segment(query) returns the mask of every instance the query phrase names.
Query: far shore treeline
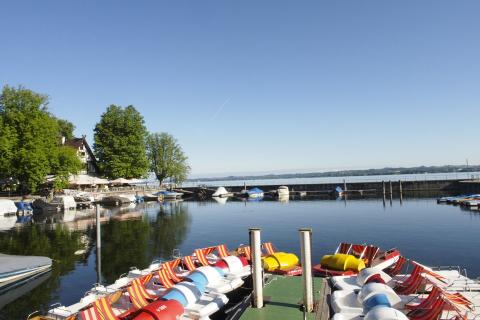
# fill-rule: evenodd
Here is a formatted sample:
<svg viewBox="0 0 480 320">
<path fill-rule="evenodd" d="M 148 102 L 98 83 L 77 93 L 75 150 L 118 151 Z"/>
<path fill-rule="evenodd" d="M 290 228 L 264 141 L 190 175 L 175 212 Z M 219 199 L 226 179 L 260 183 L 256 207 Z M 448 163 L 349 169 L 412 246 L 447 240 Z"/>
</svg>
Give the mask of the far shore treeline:
<svg viewBox="0 0 480 320">
<path fill-rule="evenodd" d="M 34 92 L 26 88 L 5 86 L 0 94 L 0 189 L 7 189 L 25 194 L 37 192 L 45 188 L 61 189 L 69 186 L 69 177 L 80 172 L 85 164 L 82 164 L 73 148 L 62 144 L 62 137 L 68 140 L 74 137 L 74 124 L 64 119 L 59 119 L 48 111 L 48 96 Z M 125 107 L 110 105 L 102 115 L 94 130 L 94 143 L 93 147 L 100 171 L 101 176 L 109 179 L 124 178 L 144 178 L 152 171 L 161 183 L 166 179 L 179 183 L 186 179 L 190 170 L 185 154 L 176 139 L 167 133 L 149 133 L 145 126 L 143 116 L 131 105 Z M 51 176 L 51 183 L 47 183 L 47 176 Z"/>
</svg>

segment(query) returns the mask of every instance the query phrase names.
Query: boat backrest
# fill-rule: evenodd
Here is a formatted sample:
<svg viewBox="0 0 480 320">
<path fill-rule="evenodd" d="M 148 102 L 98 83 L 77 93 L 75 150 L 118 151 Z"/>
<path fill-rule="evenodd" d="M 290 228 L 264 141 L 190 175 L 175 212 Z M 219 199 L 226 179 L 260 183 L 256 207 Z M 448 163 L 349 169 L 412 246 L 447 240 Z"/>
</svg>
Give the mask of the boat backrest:
<svg viewBox="0 0 480 320">
<path fill-rule="evenodd" d="M 166 269 L 162 268 L 158 271 L 158 275 L 160 283 L 166 288 L 168 289 L 174 286 L 174 284 L 172 280 L 170 278 Z"/>
<path fill-rule="evenodd" d="M 206 257 L 206 253 L 205 253 L 204 249 L 196 249 L 195 251 L 195 255 L 198 261 L 199 261 L 201 265 L 206 266 L 210 265 Z"/>
<path fill-rule="evenodd" d="M 441 297 L 440 297 L 434 301 L 431 306 L 431 307 L 426 309 L 422 308 L 415 309 L 411 311 L 407 314 L 407 317 L 412 320 L 434 320 L 439 319 L 439 318 L 446 306 L 446 301 Z"/>
<path fill-rule="evenodd" d="M 218 253 L 220 258 L 224 258 L 228 256 L 229 256 L 228 250 L 225 244 L 222 244 L 217 246 L 217 251 Z"/>
<path fill-rule="evenodd" d="M 379 251 L 379 247 L 371 245 L 368 245 L 366 249 L 364 254 L 363 259 L 365 263 L 366 267 L 370 267 L 373 261 L 377 255 Z"/>
<path fill-rule="evenodd" d="M 358 258 L 363 258 L 365 251 L 367 247 L 366 245 L 360 244 L 353 244 L 351 250 L 351 254 Z"/>
<path fill-rule="evenodd" d="M 276 251 L 272 243 L 271 242 L 267 242 L 263 244 L 262 243 L 262 248 L 265 252 L 266 255 L 273 255 Z"/>
<path fill-rule="evenodd" d="M 133 305 L 136 309 L 140 309 L 148 305 L 149 303 L 146 298 L 142 295 L 140 287 L 138 284 L 132 283 L 132 285 L 127 288 L 128 293 L 131 301 Z"/>
<path fill-rule="evenodd" d="M 174 282 L 177 283 L 183 280 L 179 277 L 177 275 L 174 270 L 172 266 L 169 262 L 167 262 L 162 264 L 161 269 L 164 269 L 169 278 Z"/>
<path fill-rule="evenodd" d="M 419 265 L 414 263 L 414 268 L 411 273 L 409 277 L 395 287 L 395 291 L 399 294 L 407 295 L 415 293 L 425 279 L 422 276 L 422 272 L 424 269 L 423 267 Z"/>
<path fill-rule="evenodd" d="M 87 309 L 79 312 L 78 315 L 79 320 L 102 320 L 102 319 L 99 314 L 94 307 L 90 307 Z"/>
<path fill-rule="evenodd" d="M 400 255 L 395 265 L 390 269 L 386 271 L 386 273 L 393 277 L 401 273 L 404 267 L 407 260 L 405 257 L 401 256 Z"/>
<path fill-rule="evenodd" d="M 196 267 L 192 256 L 186 256 L 183 258 L 183 262 L 186 268 L 190 271 L 192 271 L 196 269 Z"/>
<path fill-rule="evenodd" d="M 105 320 L 118 320 L 111 306 L 108 296 L 96 300 L 93 304 L 93 306 L 96 311 L 100 316 L 100 319 Z"/>
<path fill-rule="evenodd" d="M 243 254 L 247 260 L 251 260 L 251 250 L 250 246 L 244 246 L 239 248 L 239 253 Z"/>
<path fill-rule="evenodd" d="M 335 252 L 335 254 L 348 254 L 350 252 L 352 245 L 353 244 L 347 243 L 340 243 L 338 247 Z"/>
</svg>

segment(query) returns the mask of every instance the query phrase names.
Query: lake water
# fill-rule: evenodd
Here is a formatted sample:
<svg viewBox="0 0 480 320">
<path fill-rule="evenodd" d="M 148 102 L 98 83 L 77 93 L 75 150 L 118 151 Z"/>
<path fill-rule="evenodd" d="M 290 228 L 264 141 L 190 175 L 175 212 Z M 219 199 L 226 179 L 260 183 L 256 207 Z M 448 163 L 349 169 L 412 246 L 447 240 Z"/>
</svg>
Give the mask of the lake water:
<svg viewBox="0 0 480 320">
<path fill-rule="evenodd" d="M 46 310 L 51 303 L 71 304 L 79 300 L 97 281 L 112 282 L 132 266 L 145 267 L 156 257 L 168 259 L 174 249 L 179 248 L 182 254 L 190 254 L 195 248 L 224 243 L 233 248 L 242 243 L 248 243 L 248 227 L 262 227 L 262 241 L 273 241 L 277 249 L 299 253 L 298 228 L 313 227 L 314 263 L 318 263 L 323 254 L 331 253 L 341 241 L 376 244 L 385 249 L 396 247 L 405 255 L 429 265 L 460 265 L 467 268 L 470 277 L 480 276 L 480 257 L 477 253 L 480 246 L 480 214 L 476 211 L 469 211 L 447 205 L 438 205 L 433 198 L 417 198 L 383 203 L 382 199 L 334 200 L 302 199 L 287 202 L 269 201 L 250 202 L 232 201 L 221 204 L 214 201 L 203 202 L 151 203 L 113 210 L 102 210 L 101 276 L 97 271 L 97 252 L 95 248 L 95 231 L 93 211 L 80 211 L 61 214 L 38 216 L 23 226 L 0 232 L 0 252 L 5 253 L 51 256 L 55 261 L 54 268 L 49 275 L 37 281 L 42 283 L 34 288 L 26 288 L 22 296 L 16 297 L 14 292 L 8 296 L 0 296 L 0 319 L 24 319 L 30 312 L 41 309 Z M 89 240 L 90 245 L 84 254 L 75 255 L 76 251 L 86 247 L 81 240 Z M 0 221 L 4 229 L 8 228 L 4 221 Z"/>
</svg>

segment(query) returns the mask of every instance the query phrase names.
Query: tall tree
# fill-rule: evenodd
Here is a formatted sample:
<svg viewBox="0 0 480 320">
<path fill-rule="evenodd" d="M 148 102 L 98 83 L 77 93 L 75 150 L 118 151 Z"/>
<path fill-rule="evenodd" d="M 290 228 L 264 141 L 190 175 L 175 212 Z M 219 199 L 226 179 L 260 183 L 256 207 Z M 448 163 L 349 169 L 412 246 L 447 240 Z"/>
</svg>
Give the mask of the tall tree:
<svg viewBox="0 0 480 320">
<path fill-rule="evenodd" d="M 185 181 L 190 171 L 190 168 L 187 162 L 188 158 L 184 153 L 181 147 L 173 136 L 167 133 L 153 133 L 148 136 L 147 141 L 147 153 L 149 161 L 150 169 L 154 173 L 161 184 L 165 179 L 170 178 L 179 183 Z"/>
<path fill-rule="evenodd" d="M 55 176 L 54 185 L 55 190 L 59 190 L 65 188 L 69 185 L 69 178 L 72 173 L 76 173 L 80 171 L 84 165 L 82 163 L 77 155 L 77 151 L 73 148 L 66 146 L 60 146 L 57 151 L 56 162 L 53 166 L 52 172 Z"/>
<path fill-rule="evenodd" d="M 74 124 L 67 120 L 61 119 L 57 119 L 58 124 L 59 128 L 59 133 L 61 137 L 65 137 L 68 140 L 70 140 L 74 138 L 74 134 L 73 133 L 75 129 L 75 128 Z"/>
<path fill-rule="evenodd" d="M 148 170 L 148 163 L 146 153 L 145 139 L 147 134 L 143 118 L 139 112 L 131 105 L 125 108 L 116 105 L 112 105 L 107 108 L 106 112 L 102 114 L 100 122 L 96 126 L 94 130 L 94 148 L 100 169 L 106 177 L 113 179 L 122 177 L 125 178 L 139 178 L 145 176 Z"/>
<path fill-rule="evenodd" d="M 16 88 L 5 86 L 0 96 L 0 131 L 1 135 L 0 142 L 0 176 L 13 178 L 19 181 L 23 192 L 35 192 L 39 185 L 44 183 L 47 174 L 54 174 L 58 167 L 60 151 L 59 136 L 60 131 L 57 119 L 48 112 L 48 100 L 46 96 L 21 87 Z M 70 166 L 69 173 L 76 173 L 75 168 Z"/>
</svg>

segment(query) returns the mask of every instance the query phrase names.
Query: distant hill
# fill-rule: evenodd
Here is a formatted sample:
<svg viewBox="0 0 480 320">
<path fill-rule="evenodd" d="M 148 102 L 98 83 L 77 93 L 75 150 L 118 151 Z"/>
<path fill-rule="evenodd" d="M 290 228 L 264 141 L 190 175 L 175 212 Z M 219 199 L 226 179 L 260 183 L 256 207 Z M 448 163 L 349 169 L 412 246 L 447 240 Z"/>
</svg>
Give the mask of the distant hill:
<svg viewBox="0 0 480 320">
<path fill-rule="evenodd" d="M 379 169 L 351 170 L 332 171 L 324 172 L 298 173 L 276 174 L 259 175 L 239 176 L 234 176 L 190 179 L 187 181 L 214 181 L 225 180 L 229 181 L 240 180 L 255 180 L 278 179 L 301 178 L 333 177 L 356 176 L 394 175 L 436 173 L 468 172 L 475 172 L 480 171 L 480 166 L 470 166 L 447 165 L 443 166 L 430 166 L 408 167 L 409 168 L 401 167 L 394 168 L 390 167 Z"/>
</svg>

